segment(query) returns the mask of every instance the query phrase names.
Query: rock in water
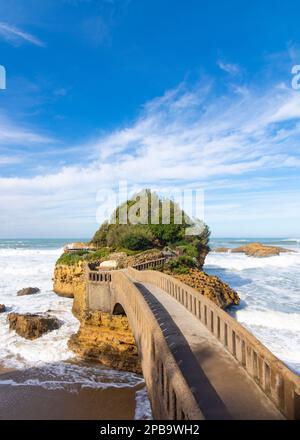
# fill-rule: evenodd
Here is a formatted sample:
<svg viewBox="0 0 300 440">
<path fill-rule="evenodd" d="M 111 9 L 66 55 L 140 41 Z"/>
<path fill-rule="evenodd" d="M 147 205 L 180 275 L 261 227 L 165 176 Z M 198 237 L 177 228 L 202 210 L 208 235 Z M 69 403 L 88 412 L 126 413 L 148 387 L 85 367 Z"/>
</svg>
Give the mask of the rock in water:
<svg viewBox="0 0 300 440">
<path fill-rule="evenodd" d="M 230 252 L 230 249 L 226 247 L 220 247 L 213 249 L 214 252 L 221 253 L 225 253 Z"/>
<path fill-rule="evenodd" d="M 22 289 L 17 292 L 17 296 L 22 296 L 36 294 L 40 292 L 40 289 L 35 287 L 36 288 L 30 287 Z"/>
<path fill-rule="evenodd" d="M 5 305 L 1 304 L 0 305 L 0 313 L 4 313 L 6 310 L 6 309 Z"/>
<path fill-rule="evenodd" d="M 46 314 L 26 314 L 10 313 L 7 318 L 9 324 L 9 328 L 16 331 L 17 334 L 27 339 L 35 339 L 50 331 L 56 330 L 61 326 L 61 322 L 56 318 L 50 315 Z"/>
<path fill-rule="evenodd" d="M 280 255 L 280 253 L 290 252 L 294 252 L 293 251 L 280 247 L 264 245 L 260 243 L 251 243 L 246 245 L 235 248 L 230 251 L 233 253 L 244 253 L 248 256 L 259 257 L 267 257 Z"/>
</svg>

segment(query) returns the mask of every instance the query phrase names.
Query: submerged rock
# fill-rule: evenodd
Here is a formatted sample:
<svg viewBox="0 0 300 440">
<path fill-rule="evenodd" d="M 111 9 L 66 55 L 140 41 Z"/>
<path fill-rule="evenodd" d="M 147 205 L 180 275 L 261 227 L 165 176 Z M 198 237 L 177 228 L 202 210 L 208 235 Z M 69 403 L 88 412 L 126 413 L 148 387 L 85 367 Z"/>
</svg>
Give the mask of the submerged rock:
<svg viewBox="0 0 300 440">
<path fill-rule="evenodd" d="M 18 335 L 27 339 L 35 339 L 50 331 L 56 330 L 61 326 L 61 322 L 56 318 L 50 315 L 46 314 L 26 314 L 10 313 L 7 318 L 9 325 L 10 330 L 15 330 Z"/>
<path fill-rule="evenodd" d="M 243 253 L 247 255 L 247 256 L 260 257 L 267 257 L 280 255 L 280 253 L 293 252 L 293 251 L 280 247 L 264 245 L 260 243 L 251 243 L 246 245 L 245 245 L 235 248 L 230 251 L 233 253 Z"/>
<path fill-rule="evenodd" d="M 36 287 L 27 287 L 29 288 L 24 288 L 20 290 L 17 292 L 17 296 L 21 296 L 30 295 L 36 294 L 40 292 L 40 289 Z"/>
<path fill-rule="evenodd" d="M 0 304 L 0 313 L 4 313 L 6 310 L 6 308 L 4 304 Z"/>
<path fill-rule="evenodd" d="M 223 282 L 216 276 L 209 275 L 204 272 L 200 271 L 196 269 L 190 269 L 188 274 L 182 274 L 168 273 L 178 279 L 184 283 L 195 289 L 202 295 L 208 298 L 220 307 L 224 309 L 231 305 L 237 305 L 241 302 L 237 292 L 230 288 L 227 284 Z"/>
</svg>

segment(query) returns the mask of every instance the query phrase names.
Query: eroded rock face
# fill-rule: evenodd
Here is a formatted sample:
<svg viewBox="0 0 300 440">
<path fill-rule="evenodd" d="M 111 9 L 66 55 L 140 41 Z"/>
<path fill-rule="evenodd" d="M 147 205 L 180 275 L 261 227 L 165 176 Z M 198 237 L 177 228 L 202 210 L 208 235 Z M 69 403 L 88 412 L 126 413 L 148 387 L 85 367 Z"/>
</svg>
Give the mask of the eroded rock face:
<svg viewBox="0 0 300 440">
<path fill-rule="evenodd" d="M 250 243 L 231 250 L 232 253 L 244 253 L 248 256 L 259 257 L 268 257 L 273 256 L 280 255 L 280 253 L 291 252 L 290 250 L 282 248 L 283 247 L 269 246 L 258 243 Z"/>
<path fill-rule="evenodd" d="M 75 265 L 56 265 L 54 272 L 54 282 L 53 289 L 55 293 L 61 296 L 72 298 L 74 298 L 73 307 L 73 312 L 75 316 L 79 317 L 85 309 L 85 300 L 86 282 L 84 268 L 84 263 L 80 262 Z"/>
<path fill-rule="evenodd" d="M 35 339 L 50 331 L 56 330 L 61 326 L 61 322 L 56 318 L 50 315 L 46 314 L 26 314 L 10 313 L 7 318 L 9 325 L 10 330 L 15 330 L 17 334 L 27 339 Z"/>
<path fill-rule="evenodd" d="M 4 313 L 6 310 L 6 308 L 4 304 L 0 304 L 0 313 Z"/>
<path fill-rule="evenodd" d="M 98 362 L 111 368 L 138 373 L 141 373 L 141 367 L 137 347 L 135 343 L 134 338 L 129 326 L 127 317 L 119 315 L 110 317 L 109 314 L 98 311 L 94 311 L 86 314 L 81 320 L 81 326 L 77 334 L 71 336 L 68 344 L 69 348 L 82 358 Z"/>
<path fill-rule="evenodd" d="M 224 309 L 231 305 L 237 305 L 241 302 L 238 294 L 225 283 L 220 280 L 217 276 L 212 276 L 205 273 L 196 269 L 190 269 L 188 274 L 180 274 L 168 273 L 178 279 L 184 283 L 196 289 L 202 295 L 208 298 L 220 307 Z"/>
<path fill-rule="evenodd" d="M 22 289 L 17 292 L 17 296 L 21 296 L 30 295 L 36 294 L 40 292 L 40 289 L 36 287 L 30 287 Z"/>
</svg>

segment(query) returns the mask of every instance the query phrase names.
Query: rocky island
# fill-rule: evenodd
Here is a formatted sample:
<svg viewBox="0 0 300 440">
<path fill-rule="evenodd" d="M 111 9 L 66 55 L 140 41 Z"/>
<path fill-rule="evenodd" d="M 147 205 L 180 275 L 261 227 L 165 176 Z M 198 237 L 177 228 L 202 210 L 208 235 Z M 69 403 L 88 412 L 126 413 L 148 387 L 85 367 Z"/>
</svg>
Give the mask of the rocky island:
<svg viewBox="0 0 300 440">
<path fill-rule="evenodd" d="M 200 234 L 191 236 L 185 236 L 185 229 L 189 224 L 186 216 L 182 210 L 183 224 L 175 224 L 172 214 L 170 225 L 162 224 L 160 211 L 160 224 L 120 224 L 118 220 L 120 206 L 114 214 L 117 223 L 104 222 L 89 243 L 84 244 L 84 249 L 74 243 L 71 250 L 67 248 L 56 263 L 54 274 L 54 291 L 59 295 L 73 298 L 73 313 L 79 320 L 81 325 L 78 333 L 72 336 L 68 346 L 82 358 L 97 361 L 107 366 L 122 370 L 137 372 L 141 371 L 137 348 L 126 315 L 112 315 L 99 311 L 89 311 L 86 307 L 86 282 L 85 269 L 100 270 L 121 269 L 137 265 L 144 262 L 165 258 L 166 263 L 157 269 L 173 276 L 179 279 L 213 301 L 220 307 L 224 309 L 232 304 L 239 304 L 238 294 L 216 276 L 211 276 L 202 271 L 206 256 L 210 250 L 208 244 L 210 232 L 208 227 L 204 224 Z M 154 193 L 147 192 L 149 198 L 157 197 L 159 205 L 161 201 Z M 134 199 L 126 201 L 128 208 L 134 204 Z M 175 211 L 175 204 L 170 200 L 171 212 Z"/>
<path fill-rule="evenodd" d="M 215 252 L 224 253 L 228 252 L 231 253 L 243 253 L 248 256 L 255 257 L 266 257 L 277 256 L 282 253 L 291 252 L 295 252 L 281 247 L 265 245 L 260 243 L 249 243 L 249 244 L 237 247 L 232 249 L 225 247 L 221 247 L 214 249 Z"/>
</svg>

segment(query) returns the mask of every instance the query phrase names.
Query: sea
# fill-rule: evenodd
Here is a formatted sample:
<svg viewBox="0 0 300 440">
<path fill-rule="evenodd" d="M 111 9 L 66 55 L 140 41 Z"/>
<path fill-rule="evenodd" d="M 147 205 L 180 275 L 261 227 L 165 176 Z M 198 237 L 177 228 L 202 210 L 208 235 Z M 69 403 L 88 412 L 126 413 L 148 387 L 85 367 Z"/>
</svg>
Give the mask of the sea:
<svg viewBox="0 0 300 440">
<path fill-rule="evenodd" d="M 14 387 L 37 387 L 48 390 L 62 390 L 72 393 L 77 393 L 84 388 L 104 390 L 109 388 L 116 390 L 132 389 L 135 394 L 134 419 L 151 419 L 151 410 L 143 378 L 135 374 L 114 371 L 91 363 L 80 363 L 68 348 L 67 343 L 70 336 L 78 330 L 79 322 L 71 313 L 72 299 L 59 297 L 52 290 L 54 266 L 66 243 L 85 239 L 0 239 L 0 304 L 5 304 L 7 312 L 0 315 L 0 369 L 24 372 L 11 378 L 0 374 L 0 385 Z M 295 372 L 300 374 L 300 238 L 212 238 L 210 244 L 212 251 L 207 257 L 204 269 L 207 273 L 217 275 L 238 292 L 241 299 L 241 305 L 227 311 L 247 328 L 279 358 Z M 63 326 L 33 341 L 23 339 L 14 332 L 9 330 L 6 320 L 9 312 L 31 313 L 48 311 L 63 322 Z M 260 258 L 248 257 L 243 254 L 217 253 L 212 250 L 221 246 L 232 248 L 251 242 L 258 242 L 288 248 L 291 252 L 268 258 Z M 40 294 L 17 297 L 17 291 L 28 286 L 40 288 Z"/>
<path fill-rule="evenodd" d="M 254 242 L 259 242 L 263 244 L 282 247 L 291 251 L 280 255 L 265 258 L 249 257 L 244 254 L 210 252 L 206 259 L 204 270 L 209 274 L 217 275 L 237 291 L 241 299 L 241 304 L 236 307 L 232 307 L 227 311 L 234 317 L 254 335 L 293 371 L 300 375 L 300 238 L 257 238 L 242 238 L 212 238 L 210 244 L 211 250 L 221 247 L 234 248 Z"/>
<path fill-rule="evenodd" d="M 109 395 L 115 396 L 116 390 L 123 396 L 125 390 L 130 397 L 134 392 L 135 398 L 135 407 L 133 418 L 138 419 L 151 419 L 151 410 L 143 377 L 130 373 L 116 371 L 101 367 L 94 363 L 79 362 L 68 348 L 67 344 L 69 337 L 79 329 L 79 322 L 72 314 L 72 299 L 57 296 L 52 289 L 54 264 L 63 251 L 63 246 L 68 242 L 88 240 L 78 239 L 32 239 L 0 240 L 0 304 L 4 304 L 8 310 L 0 315 L 0 369 L 18 371 L 12 377 L 8 374 L 0 374 L 0 386 L 17 387 L 20 391 L 27 387 L 31 389 L 35 387 L 40 390 L 64 391 L 77 394 L 88 389 L 93 390 L 106 391 L 113 390 Z M 13 331 L 9 331 L 7 321 L 7 314 L 11 312 L 28 313 L 47 312 L 63 321 L 63 325 L 57 330 L 50 332 L 35 340 L 27 340 L 19 336 Z M 17 291 L 28 286 L 40 288 L 40 293 L 27 296 L 17 296 Z M 108 414 L 108 418 L 115 418 L 115 413 Z M 1 397 L 0 399 L 0 419 L 1 415 Z"/>
</svg>

